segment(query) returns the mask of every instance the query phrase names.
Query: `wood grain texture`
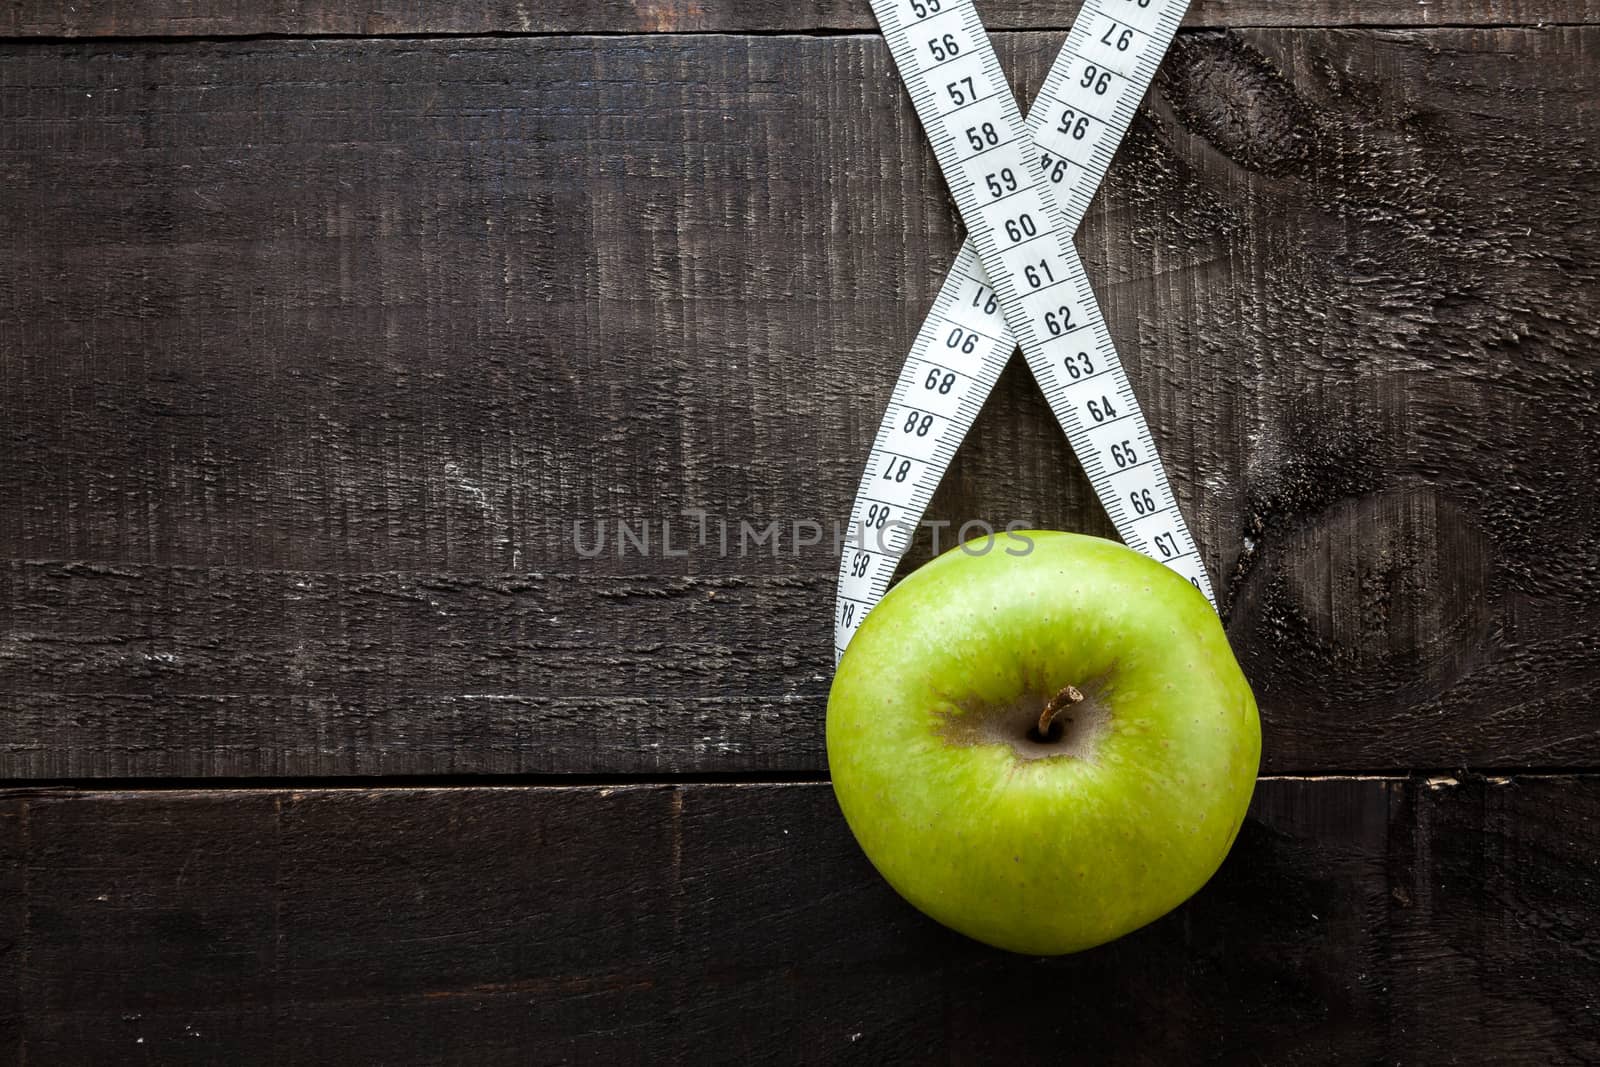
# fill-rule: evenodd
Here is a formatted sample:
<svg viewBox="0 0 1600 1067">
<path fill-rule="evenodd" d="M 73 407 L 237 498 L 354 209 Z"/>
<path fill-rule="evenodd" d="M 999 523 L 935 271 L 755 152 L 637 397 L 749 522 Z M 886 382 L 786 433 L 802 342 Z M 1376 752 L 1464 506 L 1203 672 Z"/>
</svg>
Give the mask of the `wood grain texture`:
<svg viewBox="0 0 1600 1067">
<path fill-rule="evenodd" d="M 819 770 L 834 562 L 831 538 L 801 549 L 582 557 L 571 524 L 655 520 L 697 507 L 733 522 L 828 523 L 844 514 L 897 364 L 955 246 L 957 228 L 931 158 L 877 38 L 686 37 L 449 41 L 266 41 L 7 46 L 0 54 L 0 370 L 5 409 L 0 448 L 0 775 L 45 776 Z M 1593 83 L 1600 28 L 1538 30 L 1280 31 L 1184 34 L 1079 238 L 1092 276 L 1229 611 L 1230 633 L 1263 702 L 1269 770 L 1592 765 L 1600 755 L 1600 638 L 1597 531 L 1597 173 Z M 1110 532 L 1030 379 L 1012 368 L 935 500 L 935 516 Z M 1011 34 L 1001 56 L 1031 93 L 1060 35 Z"/>
<path fill-rule="evenodd" d="M 620 33 L 865 31 L 876 29 L 866 0 L 810 0 L 804 4 L 771 0 L 545 0 L 535 5 L 517 0 L 479 0 L 473 3 L 420 3 L 415 0 L 370 0 L 357 6 L 320 0 L 268 0 L 242 4 L 235 0 L 128 0 L 72 5 L 46 0 L 12 0 L 0 10 L 0 37 L 340 35 Z M 1589 0 L 1192 0 L 1185 24 L 1194 27 L 1305 26 L 1449 26 L 1600 23 L 1600 2 Z M 978 7 L 987 24 L 998 29 L 1067 28 L 1079 7 L 1078 0 L 1043 5 L 1022 0 L 980 0 Z"/>
<path fill-rule="evenodd" d="M 1054 1062 L 1065 1047 L 1081 1062 L 1584 1062 L 1600 1054 L 1594 999 L 1600 984 L 1600 860 L 1589 845 L 1600 804 L 1595 778 L 1499 780 L 1265 780 L 1233 854 L 1210 884 L 1174 914 L 1111 946 L 1055 961 L 1020 958 L 981 947 L 922 918 L 882 883 L 853 844 L 826 785 L 153 793 L 11 794 L 0 805 L 0 851 L 23 882 L 0 919 L 8 960 L 9 1039 L 17 1062 L 291 1063 Z"/>
</svg>

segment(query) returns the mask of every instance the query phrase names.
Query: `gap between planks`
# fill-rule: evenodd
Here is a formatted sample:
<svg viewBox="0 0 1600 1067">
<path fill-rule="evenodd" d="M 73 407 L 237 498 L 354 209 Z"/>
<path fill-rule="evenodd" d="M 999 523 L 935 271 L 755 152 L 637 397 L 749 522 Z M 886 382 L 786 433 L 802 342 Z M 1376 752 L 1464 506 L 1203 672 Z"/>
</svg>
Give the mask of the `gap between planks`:
<svg viewBox="0 0 1600 1067">
<path fill-rule="evenodd" d="M 501 791 L 532 790 L 633 790 L 680 786 L 719 787 L 818 786 L 832 783 L 826 775 L 797 772 L 761 775 L 725 774 L 643 775 L 482 775 L 315 778 L 217 778 L 0 780 L 0 799 L 42 796 L 209 793 L 277 793 Z M 1476 781 L 1503 786 L 1515 785 L 1517 781 L 1600 778 L 1600 768 L 1465 769 L 1461 768 L 1421 768 L 1417 769 L 1261 775 L 1257 782 L 1348 782 L 1363 781 L 1414 782 L 1432 789 L 1449 788 Z"/>
<path fill-rule="evenodd" d="M 791 29 L 575 30 L 517 31 L 507 30 L 439 31 L 359 34 L 314 32 L 217 34 L 0 35 L 0 47 L 18 47 L 59 45 L 231 45 L 270 42 L 358 43 L 368 41 L 420 42 L 444 40 L 498 40 L 672 38 L 791 38 L 799 40 L 882 36 L 878 31 L 855 27 L 820 27 L 804 30 Z M 1179 33 L 1278 31 L 1313 31 L 1434 32 L 1507 29 L 1552 30 L 1600 25 L 1598 20 L 1488 21 L 1421 23 L 1409 22 L 1183 23 Z M 1019 34 L 1068 33 L 1071 23 L 988 28 L 991 37 Z"/>
</svg>

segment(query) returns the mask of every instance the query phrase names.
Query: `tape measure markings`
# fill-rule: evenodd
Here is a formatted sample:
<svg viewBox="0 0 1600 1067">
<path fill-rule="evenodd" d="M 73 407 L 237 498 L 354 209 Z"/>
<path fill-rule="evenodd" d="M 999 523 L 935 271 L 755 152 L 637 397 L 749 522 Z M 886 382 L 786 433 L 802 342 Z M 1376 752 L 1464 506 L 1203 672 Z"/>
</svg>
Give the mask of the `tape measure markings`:
<svg viewBox="0 0 1600 1067">
<path fill-rule="evenodd" d="M 1098 27 L 1099 3 L 1089 0 L 1044 84 L 1026 130 L 1041 153 L 1041 167 L 1052 167 L 1056 181 L 1066 179 L 1069 168 L 1076 168 L 1083 176 L 1068 184 L 1068 208 L 1053 205 L 1036 193 L 1037 182 L 1017 182 L 1014 169 L 1008 177 L 1016 188 L 990 187 L 990 209 L 1030 195 L 1071 227 L 1080 219 L 1141 96 L 1182 16 L 1183 4 L 1167 2 L 1150 9 L 1148 0 L 1128 8 L 1134 14 L 1153 11 L 1153 16 L 1137 26 L 1133 19 L 1111 20 L 1101 40 L 1102 51 L 1095 51 L 1090 31 Z M 1034 300 L 1068 282 L 1077 281 L 1078 311 L 1088 311 L 1073 328 L 1060 330 L 1048 343 L 1072 342 L 1083 329 L 1100 326 L 1092 346 L 1103 358 L 1097 370 L 1085 351 L 1077 357 L 1086 362 L 1076 370 L 1076 379 L 1062 382 L 1057 374 L 1039 375 L 1043 389 L 1098 491 L 1114 479 L 1132 472 L 1154 485 L 1145 486 L 1146 515 L 1129 517 L 1119 495 L 1101 492 L 1109 514 L 1131 545 L 1149 549 L 1149 541 L 1139 536 L 1137 524 L 1147 518 L 1162 519 L 1168 510 L 1177 518 L 1183 541 L 1189 541 L 1156 458 L 1148 430 L 1137 416 L 1137 403 L 1116 361 L 1115 350 L 1099 316 L 1087 278 L 1073 254 L 1061 280 L 1035 286 Z M 988 115 L 990 127 L 975 126 L 966 132 L 973 146 L 960 165 L 967 166 L 1013 146 L 1018 139 L 1015 128 L 1023 124 L 971 3 L 946 4 L 936 12 L 937 0 L 914 0 L 910 7 L 927 11 L 926 15 L 903 24 L 892 7 L 886 20 L 880 3 L 879 18 L 912 97 L 949 174 L 948 158 L 961 150 L 948 119 L 994 100 L 1010 106 Z M 897 518 L 896 531 L 874 551 L 855 534 L 865 535 L 864 518 L 882 522 L 885 512 L 873 508 L 885 506 L 882 498 L 869 498 L 865 517 L 860 507 L 875 466 L 869 465 L 852 517 L 852 548 L 841 561 L 841 610 L 836 622 L 836 651 L 841 651 L 862 615 L 845 604 L 869 605 L 873 598 L 853 595 L 853 587 L 865 586 L 875 596 L 885 589 L 916 525 Z M 925 323 L 895 389 L 895 400 L 885 418 L 873 448 L 874 464 L 880 456 L 898 455 L 890 446 L 891 430 L 912 391 L 911 365 L 930 348 L 937 330 L 950 322 L 955 293 L 969 285 L 977 288 L 973 306 L 978 307 L 986 290 L 997 299 L 979 310 L 980 323 L 996 319 L 995 333 L 1005 336 L 1004 318 L 995 316 L 996 302 L 1016 298 L 1009 276 L 991 287 L 969 240 L 935 302 L 935 311 Z M 1090 427 L 1083 419 L 1061 415 L 1073 388 L 1095 384 L 1107 374 L 1112 376 L 1114 394 L 1124 403 L 1125 414 L 1099 420 L 1101 425 Z M 1121 443 L 1131 447 L 1133 438 L 1144 448 L 1144 458 L 1127 462 L 1114 474 L 1099 459 L 1095 431 L 1136 417 L 1134 437 Z M 971 423 L 970 419 L 941 426 L 931 451 L 917 480 L 931 483 L 925 492 L 913 492 L 906 504 L 920 506 L 914 518 L 920 520 L 922 506 L 917 503 L 930 497 L 944 469 L 929 461 L 952 455 Z M 1101 111 L 1084 106 L 1078 95 L 1061 90 L 1075 68 L 1083 72 L 1082 88 L 1103 97 L 1116 77 L 1127 83 L 1118 90 L 1109 114 L 1122 126 L 1117 130 Z M 920 77 L 905 77 L 907 69 L 919 70 L 909 31 L 941 20 L 958 23 L 963 37 L 954 37 L 955 30 L 928 39 L 934 62 L 920 67 Z M 979 92 L 977 75 L 956 76 L 946 87 L 953 106 L 941 112 L 934 103 L 936 95 L 926 75 L 933 70 L 950 70 L 961 64 L 976 65 L 985 77 L 984 87 L 993 91 Z M 958 411 L 972 408 L 974 395 L 980 404 L 1005 362 L 1002 357 L 997 368 L 987 352 L 981 372 L 965 382 Z M 1052 236 L 1049 230 L 1032 233 L 1017 232 L 1013 241 L 1002 250 L 993 240 L 993 221 L 985 232 L 969 219 L 969 228 L 980 243 L 987 236 L 995 246 L 989 252 L 1011 252 Z M 978 180 L 974 173 L 965 173 L 966 186 L 949 183 L 965 218 L 974 205 L 972 193 Z M 1098 123 L 1087 164 L 1076 157 L 1071 144 L 1057 144 L 1063 135 L 1079 141 L 1088 137 L 1092 123 Z M 1191 541 L 1179 556 L 1174 542 L 1161 550 L 1172 561 L 1195 555 Z M 1049 131 L 1050 116 L 1059 107 L 1063 116 L 1057 133 Z M 1138 58 L 1131 68 L 1122 65 L 1118 51 L 1130 51 Z M 1162 46 L 1158 48 L 1132 47 L 1139 36 Z M 1201 567 L 1192 577 L 1204 590 L 1209 584 Z M 964 313 L 960 323 L 978 333 L 979 327 Z M 995 336 L 984 330 L 980 335 L 989 341 Z M 1160 507 L 1151 490 L 1160 490 Z M 909 468 L 895 468 L 893 472 L 909 474 Z M 1168 529 L 1161 535 L 1171 539 L 1175 531 Z M 1156 478 L 1144 476 L 1154 466 Z M 930 122 L 928 112 L 932 111 L 938 122 Z M 1032 172 L 1023 159 L 1022 172 Z M 1110 392 L 1097 399 L 1109 402 Z M 994 127 L 996 117 L 1005 133 Z M 1068 367 L 1069 379 L 1076 368 Z M 1118 137 L 1104 136 L 1110 130 Z"/>
<path fill-rule="evenodd" d="M 934 488 L 1011 352 L 1005 314 L 1018 299 L 1013 278 L 1036 265 L 1018 262 L 1021 249 L 1046 241 L 1046 254 L 1037 265 L 1050 279 L 1032 277 L 1019 334 L 1040 383 L 1113 520 L 1130 544 L 1155 554 L 1139 525 L 1167 524 L 1154 540 L 1169 563 L 1196 556 L 1130 389 L 1070 239 L 1184 11 L 1182 3 L 1136 0 L 1130 13 L 1154 12 L 1144 23 L 1111 19 L 1096 51 L 1091 32 L 1102 20 L 1098 0 L 1089 0 L 1045 82 L 1028 124 L 1024 125 L 971 2 L 910 1 L 926 15 L 902 24 L 893 4 L 875 5 L 892 53 L 944 168 L 954 197 L 971 232 L 898 379 L 852 514 L 851 548 L 841 561 L 840 611 L 836 621 L 836 652 L 841 652 L 862 616 L 884 591 Z M 882 457 L 901 459 L 884 473 L 909 478 L 913 461 L 922 466 L 893 526 L 874 548 L 866 542 L 868 528 L 883 529 L 894 505 L 868 488 Z M 924 408 L 942 407 L 913 390 L 918 363 L 943 368 L 950 378 L 930 377 L 922 385 L 958 396 L 955 417 L 936 427 L 907 402 L 912 396 Z M 978 337 L 988 342 L 977 367 L 927 357 L 942 330 L 955 323 L 947 344 L 976 355 Z M 1045 345 L 1075 344 L 1085 328 L 1095 334 L 1092 344 L 1065 358 L 1066 381 L 1037 351 Z M 1065 83 L 1076 68 L 1083 73 L 1081 88 L 1102 97 L 1121 78 L 1109 115 L 1084 103 Z M 931 448 L 910 456 L 893 447 L 895 425 L 934 434 Z M 908 31 L 942 22 L 957 25 L 926 38 L 933 61 L 922 65 Z M 1113 472 L 1104 462 L 1106 427 L 1115 435 L 1130 417 L 1136 421 L 1129 437 L 1112 445 L 1119 469 Z M 1142 515 L 1129 516 L 1112 486 L 1119 481 L 1142 494 Z M 950 118 L 976 109 L 981 121 L 965 131 L 971 150 L 964 153 Z M 1124 411 L 1089 424 L 1076 410 L 1102 402 L 1109 412 L 1113 393 Z M 952 106 L 941 111 L 928 74 L 941 70 Z M 1044 168 L 1055 185 L 1069 178 L 1065 208 L 1052 201 Z M 999 226 L 1025 218 L 1034 229 L 1012 228 L 1009 245 L 998 245 Z M 1078 298 L 1058 307 L 1049 295 L 1071 282 Z M 1025 135 L 1042 154 L 1036 166 L 1015 145 Z M 1209 596 L 1208 580 L 1196 557 L 1190 576 Z M 1093 132 L 1087 163 L 1065 138 L 1087 140 Z M 995 283 L 981 261 L 997 259 L 1005 269 Z M 1077 394 L 1093 392 L 1108 374 L 1114 386 L 1087 401 Z M 996 156 L 1012 166 L 983 174 L 986 159 Z M 1062 276 L 1055 279 L 1048 246 L 1053 237 Z M 1035 321 L 1053 329 L 1054 337 L 1038 340 Z M 975 200 L 980 180 L 991 195 L 984 205 Z M 1119 50 L 1137 57 L 1132 67 L 1123 65 Z M 1033 220 L 1035 208 L 1048 223 L 1042 231 Z M 1050 118 L 1059 107 L 1062 119 L 1053 133 Z M 969 308 L 957 297 L 975 292 Z M 1097 367 L 1087 348 L 1101 356 Z"/>
</svg>

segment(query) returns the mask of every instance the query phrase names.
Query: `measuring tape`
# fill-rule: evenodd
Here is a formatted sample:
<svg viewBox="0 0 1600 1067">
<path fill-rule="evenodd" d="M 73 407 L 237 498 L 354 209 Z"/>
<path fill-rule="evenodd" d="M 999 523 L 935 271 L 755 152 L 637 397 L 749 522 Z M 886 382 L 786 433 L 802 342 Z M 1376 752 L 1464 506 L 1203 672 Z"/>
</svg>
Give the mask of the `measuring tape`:
<svg viewBox="0 0 1600 1067">
<path fill-rule="evenodd" d="M 1015 348 L 1019 346 L 1109 517 L 1126 544 L 1174 568 L 1216 604 L 1203 561 L 1181 514 L 1072 239 L 1182 18 L 1188 0 L 1086 0 L 1025 124 L 971 0 L 871 0 L 874 12 L 969 233 L 902 368 L 858 490 L 841 561 L 835 622 L 835 655 L 840 657 L 869 610 L 882 598 L 948 465 Z"/>
</svg>

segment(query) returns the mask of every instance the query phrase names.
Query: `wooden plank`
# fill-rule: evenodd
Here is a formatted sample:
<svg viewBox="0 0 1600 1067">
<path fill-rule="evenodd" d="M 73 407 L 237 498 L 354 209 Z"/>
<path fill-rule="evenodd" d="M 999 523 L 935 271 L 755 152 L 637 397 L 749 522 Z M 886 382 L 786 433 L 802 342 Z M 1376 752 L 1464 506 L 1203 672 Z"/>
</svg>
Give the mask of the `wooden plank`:
<svg viewBox="0 0 1600 1067">
<path fill-rule="evenodd" d="M 419 4 L 412 0 L 377 0 L 357 6 L 320 0 L 266 0 L 242 5 L 235 0 L 162 0 L 155 2 L 65 5 L 44 0 L 15 0 L 0 11 L 0 36 L 25 37 L 304 35 L 501 34 L 758 31 L 874 30 L 868 5 L 840 0 L 782 3 L 771 0 L 549 0 L 534 5 L 508 0 L 481 0 L 477 3 Z M 1193 27 L 1304 26 L 1414 26 L 1509 25 L 1600 22 L 1600 4 L 1592 0 L 1330 0 L 1193 0 L 1184 24 Z M 1029 4 L 1024 0 L 987 0 L 978 6 L 989 26 L 1008 29 L 1066 28 L 1078 9 L 1074 0 L 1058 5 Z"/>
<path fill-rule="evenodd" d="M 1047 1059 L 1069 1046 L 1082 1061 L 1578 1062 L 1600 1054 L 1593 993 L 1600 985 L 1600 862 L 1590 845 L 1600 803 L 1597 778 L 1529 778 L 1510 781 L 1266 780 L 1232 856 L 1211 883 L 1175 914 L 1111 946 L 1076 957 L 1042 961 L 990 951 L 924 920 L 879 880 L 849 838 L 826 784 L 394 790 L 11 794 L 4 810 L 27 820 L 25 925 L 0 931 L 26 961 L 22 1029 L 26 1062 L 338 1062 L 435 1063 L 791 1061 L 909 1063 Z"/>
<path fill-rule="evenodd" d="M 0 66 L 0 170 L 11 209 L 0 216 L 0 371 L 6 414 L 0 502 L 0 774 L 45 776 L 820 769 L 833 544 L 661 553 L 582 556 L 572 523 L 659 521 L 699 507 L 732 523 L 831 523 L 844 514 L 897 363 L 955 245 L 956 222 L 878 39 L 625 38 L 492 41 L 141 43 L 9 47 Z M 1546 30 L 1185 34 L 1080 237 L 1091 272 L 1228 607 L 1231 635 L 1262 699 L 1270 770 L 1592 765 L 1600 752 L 1598 569 L 1582 546 L 1597 532 L 1596 320 L 1587 314 L 1600 260 L 1592 87 L 1600 30 Z M 1034 385 L 1013 367 L 946 481 L 933 515 L 1109 532 Z M 1031 93 L 1057 39 L 1025 33 L 1002 39 L 1002 57 Z"/>
<path fill-rule="evenodd" d="M 580 576 L 504 580 L 442 575 L 311 575 L 153 567 L 14 564 L 0 567 L 0 601 L 15 608 L 5 714 L 0 724 L 9 775 L 54 778 L 102 776 L 472 773 L 815 769 L 822 766 L 823 679 L 813 653 L 802 659 L 768 630 L 733 620 L 803 618 L 832 594 L 822 581 L 772 577 L 601 580 Z"/>
<path fill-rule="evenodd" d="M 0 1058 L 13 1063 L 23 1063 L 23 1013 L 22 992 L 24 978 L 22 940 L 27 927 L 25 862 L 27 831 L 21 805 L 0 800 Z"/>
</svg>

